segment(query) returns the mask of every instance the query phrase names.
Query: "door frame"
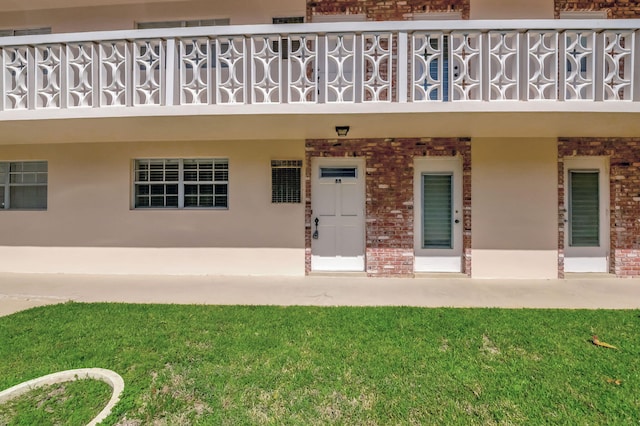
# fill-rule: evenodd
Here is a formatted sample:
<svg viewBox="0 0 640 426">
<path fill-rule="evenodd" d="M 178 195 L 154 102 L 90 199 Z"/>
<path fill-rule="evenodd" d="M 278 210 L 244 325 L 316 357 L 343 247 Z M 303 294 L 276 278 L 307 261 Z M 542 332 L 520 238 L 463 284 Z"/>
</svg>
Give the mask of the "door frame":
<svg viewBox="0 0 640 426">
<path fill-rule="evenodd" d="M 365 271 L 366 263 L 366 209 L 365 203 L 366 197 L 366 163 L 364 158 L 358 157 L 352 157 L 348 158 L 340 157 L 313 157 L 311 160 L 311 213 L 310 217 L 311 225 L 311 271 L 350 272 L 361 272 Z M 318 201 L 316 188 L 319 183 L 321 167 L 357 167 L 356 185 L 359 196 L 358 209 L 361 218 L 360 222 L 362 254 L 347 262 L 350 264 L 342 268 L 339 263 L 340 256 L 336 256 L 332 261 L 329 259 L 321 259 L 316 255 L 314 255 L 314 241 L 313 234 L 315 230 L 314 217 L 315 219 L 315 206 Z"/>
<path fill-rule="evenodd" d="M 442 156 L 438 157 L 414 157 L 414 272 L 444 272 L 459 273 L 463 271 L 463 255 L 464 251 L 463 244 L 464 201 L 463 194 L 463 160 L 461 156 Z M 450 173 L 452 174 L 453 205 L 452 220 L 452 241 L 453 247 L 449 249 L 431 249 L 422 247 L 423 224 L 422 220 L 423 210 L 422 206 L 423 188 L 422 175 L 427 174 Z"/>
<path fill-rule="evenodd" d="M 570 273 L 583 273 L 608 273 L 610 262 L 610 193 L 609 158 L 602 156 L 578 156 L 564 158 L 564 212 L 564 271 Z M 600 243 L 598 247 L 570 247 L 570 210 L 570 195 L 569 174 L 570 170 L 597 170 L 599 174 L 599 239 Z"/>
</svg>

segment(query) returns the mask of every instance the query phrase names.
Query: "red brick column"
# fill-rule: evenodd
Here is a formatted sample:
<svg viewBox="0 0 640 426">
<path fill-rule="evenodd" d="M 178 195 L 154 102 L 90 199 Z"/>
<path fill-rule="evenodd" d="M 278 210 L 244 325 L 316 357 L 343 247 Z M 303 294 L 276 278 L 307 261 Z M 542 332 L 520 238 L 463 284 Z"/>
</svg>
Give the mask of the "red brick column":
<svg viewBox="0 0 640 426">
<path fill-rule="evenodd" d="M 366 165 L 365 198 L 365 241 L 366 271 L 368 276 L 414 276 L 414 199 L 413 186 L 414 170 L 413 163 L 414 157 L 431 156 L 451 156 L 460 155 L 463 159 L 464 234 L 465 272 L 470 275 L 471 253 L 471 172 L 470 143 L 468 139 L 448 138 L 405 138 L 401 139 L 382 139 L 306 140 L 306 166 L 305 181 L 306 203 L 305 209 L 306 243 L 306 272 L 310 273 L 311 265 L 311 158 L 316 157 L 356 157 L 365 158 Z"/>
<path fill-rule="evenodd" d="M 564 261 L 565 235 L 565 225 L 564 221 L 566 215 L 567 207 L 565 204 L 565 193 L 564 170 L 564 164 L 563 159 L 565 156 L 566 148 L 563 144 L 562 140 L 560 140 L 558 150 L 558 278 L 561 279 L 565 278 Z"/>
<path fill-rule="evenodd" d="M 559 264 L 563 265 L 564 241 L 564 203 L 565 191 L 563 158 L 574 156 L 610 156 L 610 233 L 611 245 L 610 272 L 620 277 L 640 277 L 640 138 L 560 138 L 558 144 L 558 176 L 559 188 L 558 192 L 559 206 Z M 559 273 L 562 277 L 564 272 L 563 267 Z"/>
<path fill-rule="evenodd" d="M 355 0 L 307 0 L 307 22 L 312 22 L 312 15 L 358 14 L 362 14 L 366 15 L 368 21 L 411 20 L 414 13 L 436 12 L 451 11 L 461 12 L 463 19 L 469 19 L 470 4 L 470 0 L 421 0 L 399 1 Z"/>
<path fill-rule="evenodd" d="M 640 15 L 640 0 L 597 1 L 579 0 L 555 0 L 555 15 L 558 19 L 561 11 L 598 11 L 603 10 L 607 11 L 608 18 L 621 19 L 637 19 Z"/>
</svg>

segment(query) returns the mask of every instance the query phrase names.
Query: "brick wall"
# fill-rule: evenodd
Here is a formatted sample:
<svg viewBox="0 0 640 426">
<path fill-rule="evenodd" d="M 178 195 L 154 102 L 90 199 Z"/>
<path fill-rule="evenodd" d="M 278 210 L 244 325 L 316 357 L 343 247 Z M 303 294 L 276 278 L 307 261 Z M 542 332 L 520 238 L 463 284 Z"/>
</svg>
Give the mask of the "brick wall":
<svg viewBox="0 0 640 426">
<path fill-rule="evenodd" d="M 609 18 L 622 19 L 636 19 L 640 17 L 640 0 L 614 0 L 596 1 L 574 0 L 555 0 L 555 15 L 558 19 L 561 11 L 574 10 L 578 11 L 587 10 L 599 11 L 600 10 L 606 10 Z"/>
<path fill-rule="evenodd" d="M 469 18 L 469 6 L 470 0 L 413 0 L 391 1 L 361 0 L 307 0 L 307 21 L 311 23 L 313 15 L 350 14 L 365 14 L 368 21 L 411 20 L 414 13 L 436 12 L 451 11 L 461 12 L 464 20 Z"/>
<path fill-rule="evenodd" d="M 305 217 L 306 237 L 306 271 L 311 272 L 311 221 L 312 217 L 311 204 L 311 158 L 316 157 L 357 157 L 364 158 L 366 162 L 365 202 L 366 270 L 368 276 L 414 276 L 414 264 L 413 161 L 415 156 L 448 156 L 461 155 L 463 159 L 464 234 L 463 243 L 465 256 L 464 263 L 465 273 L 470 276 L 471 254 L 471 173 L 470 141 L 466 139 L 450 138 L 412 138 L 408 139 L 382 139 L 306 140 L 306 213 Z"/>
<path fill-rule="evenodd" d="M 563 214 L 565 191 L 563 158 L 574 156 L 608 156 L 610 160 L 610 223 L 611 247 L 610 272 L 622 277 L 640 277 L 640 138 L 560 138 L 558 143 L 559 219 L 559 276 L 564 277 L 564 218 Z"/>
</svg>

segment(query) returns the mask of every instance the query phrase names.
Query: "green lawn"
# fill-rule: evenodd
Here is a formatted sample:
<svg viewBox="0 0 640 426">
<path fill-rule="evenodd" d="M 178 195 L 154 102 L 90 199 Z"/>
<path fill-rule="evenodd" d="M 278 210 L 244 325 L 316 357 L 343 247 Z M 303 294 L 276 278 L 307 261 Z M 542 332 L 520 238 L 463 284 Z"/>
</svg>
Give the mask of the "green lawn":
<svg viewBox="0 0 640 426">
<path fill-rule="evenodd" d="M 145 424 L 366 424 L 595 424 L 638 425 L 640 421 L 640 311 L 375 308 L 265 307 L 235 307 L 72 303 L 33 309 L 0 319 L 0 390 L 30 379 L 61 370 L 89 367 L 111 368 L 125 379 L 124 397 L 106 423 Z M 590 341 L 592 333 L 621 348 L 617 351 L 594 346 Z"/>
</svg>

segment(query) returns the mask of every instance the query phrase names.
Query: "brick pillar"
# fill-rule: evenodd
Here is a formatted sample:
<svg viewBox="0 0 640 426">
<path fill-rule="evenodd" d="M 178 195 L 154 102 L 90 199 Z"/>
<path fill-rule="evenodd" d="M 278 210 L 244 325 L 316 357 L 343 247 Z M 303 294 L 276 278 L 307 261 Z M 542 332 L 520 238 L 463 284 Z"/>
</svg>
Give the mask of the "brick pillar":
<svg viewBox="0 0 640 426">
<path fill-rule="evenodd" d="M 561 11 L 599 11 L 603 10 L 607 12 L 608 18 L 621 19 L 637 19 L 640 15 L 640 0 L 608 1 L 571 0 L 555 0 L 555 17 L 559 19 Z"/>
<path fill-rule="evenodd" d="M 314 15 L 357 14 L 362 14 L 366 15 L 368 21 L 412 20 L 414 13 L 442 12 L 453 11 L 462 13 L 463 19 L 469 19 L 470 5 L 470 0 L 434 0 L 400 1 L 352 0 L 307 0 L 306 15 L 307 22 L 311 22 Z"/>
<path fill-rule="evenodd" d="M 558 148 L 558 278 L 561 279 L 565 278 L 564 263 L 565 232 L 565 220 L 567 216 L 567 208 L 565 205 L 565 194 L 564 171 L 564 167 L 563 156 Z"/>
</svg>

